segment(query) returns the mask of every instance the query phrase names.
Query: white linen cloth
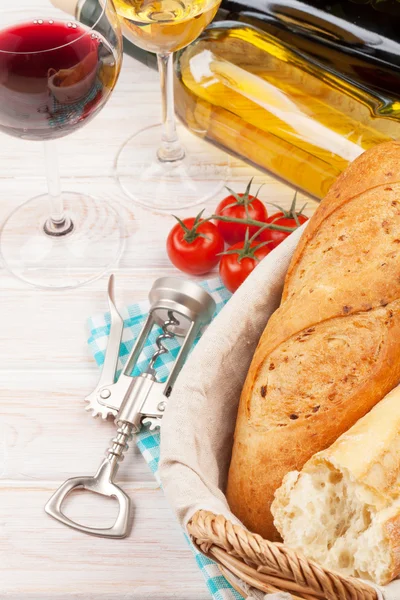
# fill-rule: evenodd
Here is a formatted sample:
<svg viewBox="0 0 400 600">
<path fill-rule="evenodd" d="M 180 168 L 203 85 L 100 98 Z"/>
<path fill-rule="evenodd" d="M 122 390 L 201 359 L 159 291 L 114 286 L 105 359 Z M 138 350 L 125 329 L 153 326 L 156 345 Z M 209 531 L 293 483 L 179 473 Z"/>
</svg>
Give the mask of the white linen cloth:
<svg viewBox="0 0 400 600">
<path fill-rule="evenodd" d="M 285 276 L 293 252 L 306 225 L 292 234 L 259 264 L 233 296 L 208 328 L 189 358 L 180 375 L 168 403 L 162 426 L 160 474 L 165 493 L 184 529 L 195 512 L 202 509 L 223 515 L 233 522 L 240 523 L 230 511 L 223 491 L 226 485 L 237 408 L 241 390 L 253 355 L 260 336 L 270 316 L 279 305 Z M 381 590 L 383 600 L 400 600 L 400 579 Z M 271 594 L 264 597 L 270 600 L 291 597 L 286 595 Z M 259 597 L 260 592 L 251 592 L 252 597 Z"/>
</svg>

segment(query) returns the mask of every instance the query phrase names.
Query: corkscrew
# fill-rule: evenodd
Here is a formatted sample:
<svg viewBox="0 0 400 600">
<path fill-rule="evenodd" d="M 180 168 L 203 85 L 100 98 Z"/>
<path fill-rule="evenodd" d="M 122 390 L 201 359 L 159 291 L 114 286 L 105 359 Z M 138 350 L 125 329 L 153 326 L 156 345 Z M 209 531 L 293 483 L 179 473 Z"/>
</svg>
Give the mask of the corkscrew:
<svg viewBox="0 0 400 600">
<path fill-rule="evenodd" d="M 51 516 L 66 525 L 87 534 L 112 538 L 124 538 L 129 532 L 130 498 L 114 481 L 132 436 L 140 430 L 142 424 L 148 424 L 151 430 L 159 427 L 176 379 L 193 344 L 202 327 L 210 321 L 215 309 L 215 303 L 211 296 L 199 286 L 191 282 L 169 277 L 158 279 L 154 284 L 149 294 L 150 308 L 148 316 L 120 375 L 116 380 L 119 353 L 123 329 L 123 321 L 116 307 L 114 297 L 114 275 L 109 278 L 108 297 L 111 321 L 110 332 L 101 375 L 95 390 L 86 398 L 88 411 L 105 419 L 110 416 L 114 417 L 118 430 L 94 477 L 75 477 L 64 482 L 46 504 L 45 511 Z M 62 512 L 62 505 L 67 496 L 77 488 L 116 498 L 119 505 L 118 517 L 110 528 L 93 528 L 74 522 Z M 164 343 L 172 338 L 184 338 L 177 356 L 166 382 L 157 381 L 156 363 L 160 356 L 170 351 Z M 137 376 L 131 376 L 154 325 L 162 328 L 155 342 L 156 348 L 148 363 L 146 370 Z"/>
</svg>

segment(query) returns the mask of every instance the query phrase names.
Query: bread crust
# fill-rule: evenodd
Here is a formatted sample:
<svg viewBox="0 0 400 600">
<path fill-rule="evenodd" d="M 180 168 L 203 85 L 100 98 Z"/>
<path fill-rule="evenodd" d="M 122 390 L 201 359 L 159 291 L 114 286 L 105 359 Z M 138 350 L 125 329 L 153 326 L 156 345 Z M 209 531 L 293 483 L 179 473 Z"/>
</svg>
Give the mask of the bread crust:
<svg viewBox="0 0 400 600">
<path fill-rule="evenodd" d="M 314 214 L 296 249 L 289 267 L 282 296 L 282 303 L 287 299 L 288 285 L 296 270 L 309 242 L 325 219 L 346 203 L 369 190 L 399 182 L 400 169 L 399 164 L 400 142 L 393 141 L 381 144 L 364 153 L 354 161 L 350 165 L 336 180 Z"/>
<path fill-rule="evenodd" d="M 327 447 L 386 395 L 400 380 L 400 187 L 400 143 L 390 141 L 364 153 L 341 175 L 315 213 L 301 239 L 288 270 L 281 305 L 271 318 L 259 342 L 241 395 L 227 490 L 227 496 L 231 509 L 247 527 L 269 539 L 278 539 L 270 510 L 273 495 L 288 471 L 300 469 L 313 454 Z M 368 341 L 368 331 L 378 346 L 375 351 Z M 340 344 L 336 354 L 329 346 L 332 340 Z M 346 363 L 339 359 L 342 355 L 348 358 Z M 304 352 L 297 348 L 303 341 Z M 276 365 L 270 357 L 279 359 Z M 333 379 L 330 387 L 329 372 Z"/>
</svg>

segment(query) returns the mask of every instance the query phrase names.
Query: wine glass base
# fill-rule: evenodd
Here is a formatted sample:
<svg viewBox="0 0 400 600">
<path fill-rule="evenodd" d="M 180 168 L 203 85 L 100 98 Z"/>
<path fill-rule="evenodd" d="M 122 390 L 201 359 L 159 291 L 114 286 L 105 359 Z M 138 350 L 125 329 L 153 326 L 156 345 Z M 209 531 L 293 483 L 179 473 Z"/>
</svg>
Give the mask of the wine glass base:
<svg viewBox="0 0 400 600">
<path fill-rule="evenodd" d="M 162 162 L 157 157 L 157 151 L 159 147 L 162 133 L 160 124 L 144 128 L 128 139 L 119 151 L 116 161 L 116 175 L 123 192 L 136 203 L 146 208 L 167 212 L 204 203 L 216 195 L 230 178 L 230 159 L 228 154 L 191 133 L 179 122 L 177 126 L 178 136 L 185 150 L 185 157 L 175 162 Z"/>
<path fill-rule="evenodd" d="M 61 289 L 74 288 L 99 278 L 111 268 L 121 256 L 124 238 L 122 223 L 118 214 L 107 201 L 82 194 L 63 191 L 62 197 L 66 216 L 70 218 L 73 226 L 66 235 L 49 235 L 45 233 L 45 224 L 48 218 L 50 204 L 48 195 L 41 195 L 29 200 L 14 210 L 5 222 L 0 232 L 0 254 L 5 267 L 20 280 L 40 288 Z"/>
</svg>

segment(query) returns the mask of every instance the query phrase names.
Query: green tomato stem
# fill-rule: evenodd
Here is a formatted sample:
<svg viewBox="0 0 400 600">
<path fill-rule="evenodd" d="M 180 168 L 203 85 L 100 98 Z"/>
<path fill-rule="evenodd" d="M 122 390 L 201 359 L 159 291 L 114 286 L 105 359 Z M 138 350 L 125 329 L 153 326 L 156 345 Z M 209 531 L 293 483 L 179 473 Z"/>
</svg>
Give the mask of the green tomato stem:
<svg viewBox="0 0 400 600">
<path fill-rule="evenodd" d="M 252 218 L 244 219 L 237 218 L 231 217 L 226 217 L 218 215 L 213 215 L 206 220 L 217 220 L 234 223 L 242 224 L 250 226 L 254 226 L 266 229 L 288 232 L 296 231 L 297 227 L 292 228 L 278 225 L 270 224 L 263 222 L 251 219 Z"/>
</svg>

